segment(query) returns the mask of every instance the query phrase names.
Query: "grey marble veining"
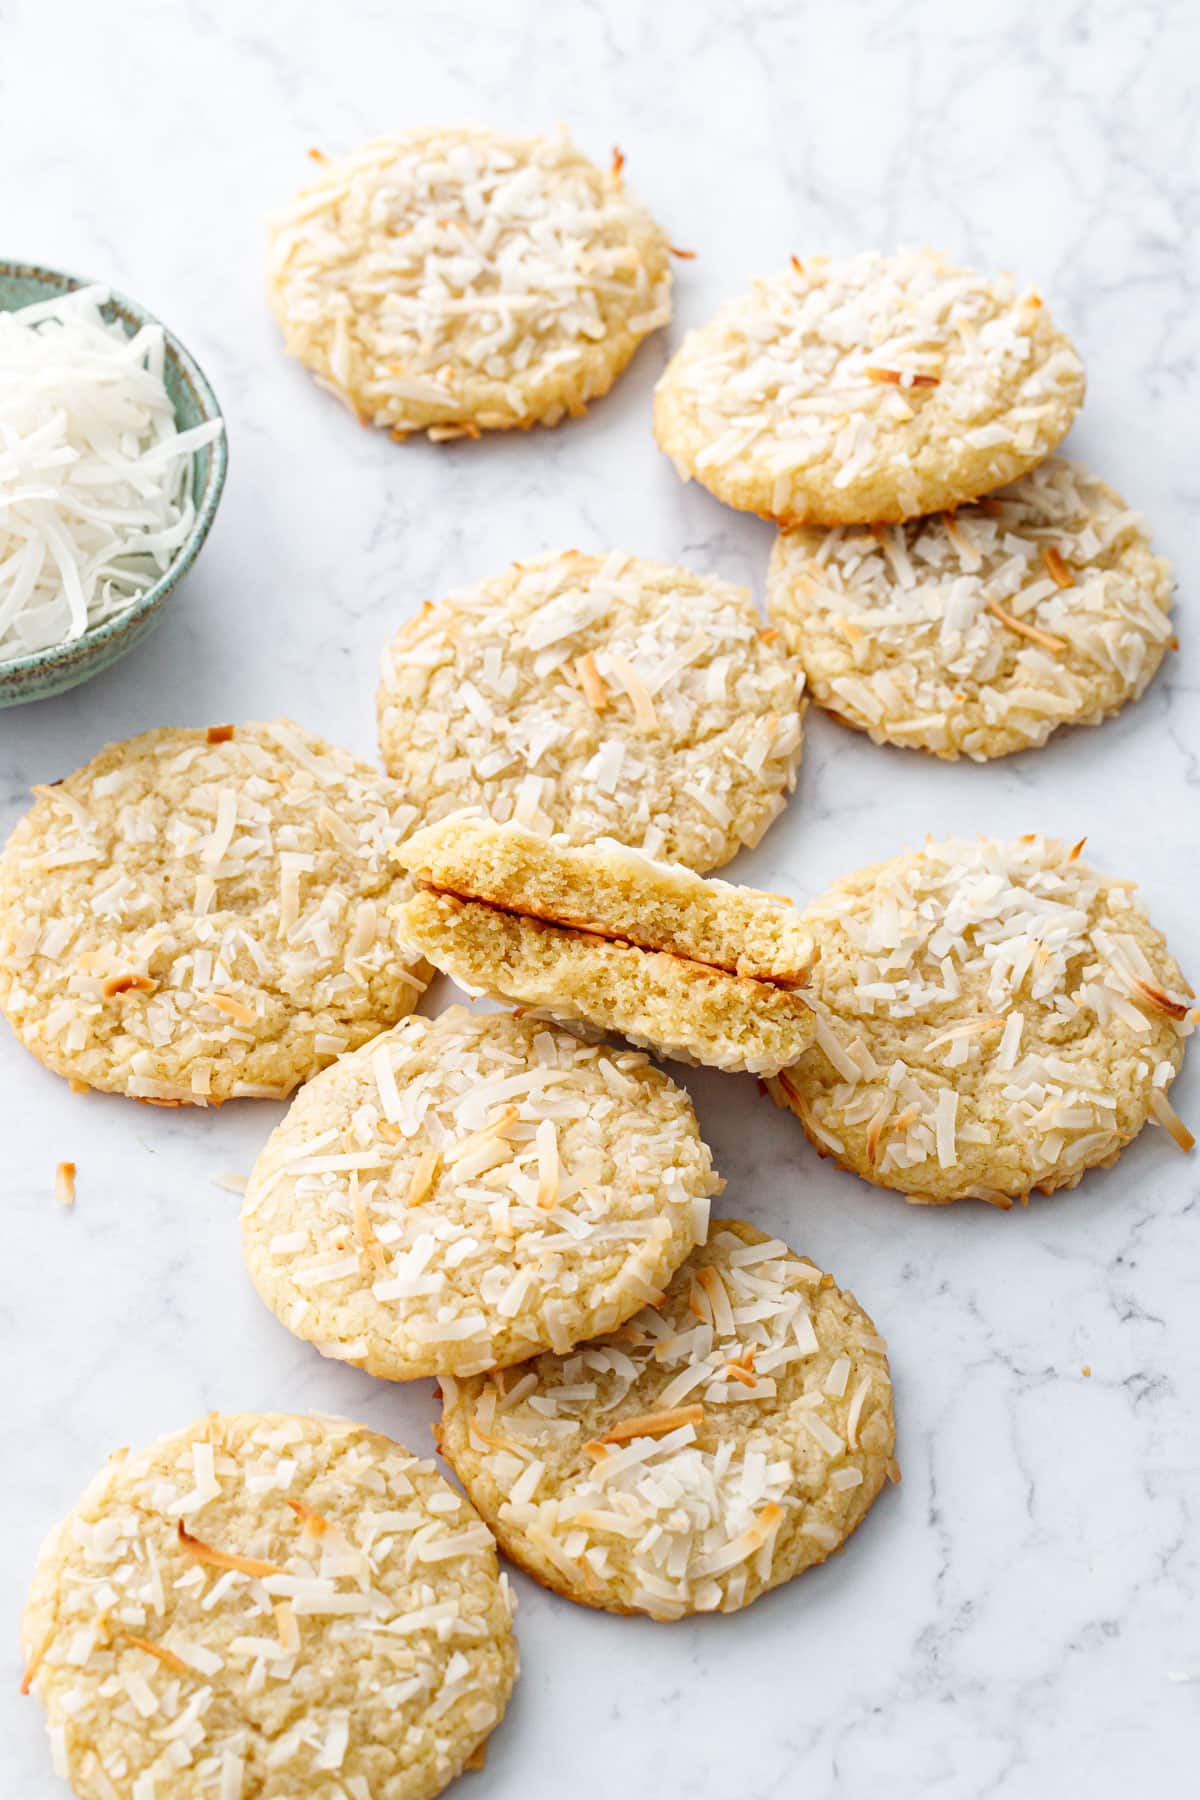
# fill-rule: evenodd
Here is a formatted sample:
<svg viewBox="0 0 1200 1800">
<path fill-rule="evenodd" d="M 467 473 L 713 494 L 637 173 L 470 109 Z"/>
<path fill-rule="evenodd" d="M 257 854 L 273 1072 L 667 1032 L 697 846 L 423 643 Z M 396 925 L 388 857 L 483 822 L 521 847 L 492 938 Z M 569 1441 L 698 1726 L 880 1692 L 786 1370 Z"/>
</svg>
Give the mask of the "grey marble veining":
<svg viewBox="0 0 1200 1800">
<path fill-rule="evenodd" d="M 1178 570 L 1180 647 L 1141 704 L 1114 722 L 987 768 L 951 766 L 873 745 L 813 715 L 796 799 L 738 876 L 808 897 L 834 876 L 934 831 L 1086 831 L 1097 864 L 1137 878 L 1193 979 L 1200 964 L 1200 712 L 1193 612 L 1200 346 L 1196 81 L 1200 16 L 1187 1 L 795 5 L 753 0 L 415 5 L 126 1 L 122 9 L 0 0 L 0 107 L 6 155 L 0 202 L 4 250 L 111 280 L 168 319 L 207 368 L 230 420 L 231 479 L 210 544 L 157 637 L 120 667 L 75 694 L 0 716 L 0 827 L 19 816 L 29 784 L 75 767 L 104 741 L 157 724 L 290 714 L 370 755 L 378 649 L 420 600 L 544 547 L 623 547 L 716 571 L 761 591 L 771 533 L 680 483 L 650 436 L 649 396 L 670 340 L 787 253 L 924 242 L 1037 281 L 1084 351 L 1091 390 L 1069 447 L 1142 507 Z M 1200 1170 L 1154 1129 L 1076 1192 L 1017 1211 L 912 1209 L 827 1167 L 747 1080 L 686 1073 L 736 1211 L 784 1235 L 856 1289 L 892 1344 L 903 1473 L 842 1557 L 734 1617 L 666 1626 L 583 1613 L 519 1580 L 524 1674 L 510 1716 L 465 1792 L 484 1800 L 559 1792 L 578 1800 L 791 1800 L 791 1796 L 1001 1800 L 1191 1791 L 1200 1722 L 1200 1655 Z M 677 320 L 585 421 L 501 443 L 397 446 L 357 427 L 282 354 L 262 295 L 263 213 L 305 179 L 307 147 L 340 148 L 401 122 L 471 120 L 541 130 L 562 116 L 598 158 L 619 141 L 634 185 L 696 261 L 677 265 Z M 36 1703 L 16 1700 L 15 1618 L 38 1541 L 112 1446 L 143 1441 L 209 1408 L 314 1406 L 351 1413 L 423 1447 L 435 1409 L 429 1383 L 397 1388 L 323 1361 L 276 1326 L 242 1275 L 234 1198 L 213 1177 L 247 1169 L 280 1109 L 250 1103 L 192 1116 L 69 1094 L 6 1036 L 0 1044 L 5 1230 L 0 1312 L 7 1358 L 0 1575 L 6 1636 L 0 1791 L 27 1800 L 56 1796 Z M 55 1162 L 78 1162 L 78 1206 L 65 1214 L 51 1198 Z M 1184 1117 L 1200 1121 L 1200 1079 L 1193 1063 L 1173 1094 Z"/>
</svg>

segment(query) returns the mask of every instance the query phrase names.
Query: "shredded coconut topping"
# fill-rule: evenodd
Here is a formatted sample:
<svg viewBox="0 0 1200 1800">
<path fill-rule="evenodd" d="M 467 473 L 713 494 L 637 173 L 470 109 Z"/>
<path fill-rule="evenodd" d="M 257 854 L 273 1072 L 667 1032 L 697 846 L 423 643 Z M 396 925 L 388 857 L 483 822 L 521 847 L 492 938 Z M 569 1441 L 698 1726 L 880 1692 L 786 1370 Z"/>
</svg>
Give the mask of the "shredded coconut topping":
<svg viewBox="0 0 1200 1800">
<path fill-rule="evenodd" d="M 192 531 L 196 516 L 191 492 L 195 452 L 222 435 L 220 419 L 180 432 L 164 379 L 164 336 L 161 326 L 146 323 L 130 338 L 119 321 L 107 322 L 100 311 L 110 297 L 106 288 L 90 287 L 0 316 L 0 661 L 79 639 L 87 629 L 119 616 L 160 578 Z"/>
<path fill-rule="evenodd" d="M 268 290 L 288 347 L 355 411 L 400 435 L 421 429 L 441 439 L 561 418 L 607 388 L 644 337 L 670 318 L 669 251 L 661 231 L 624 187 L 619 168 L 604 174 L 575 150 L 565 132 L 539 139 L 506 139 L 486 130 L 417 130 L 385 137 L 323 167 L 319 180 L 274 219 Z"/>
<path fill-rule="evenodd" d="M 471 1373 L 521 1359 L 551 1345 L 561 1348 L 622 1323 L 662 1287 L 706 1230 L 708 1197 L 721 1189 L 685 1093 L 639 1054 L 585 1044 L 557 1027 L 454 1007 L 432 1021 L 415 1017 L 305 1086 L 260 1158 L 247 1189 L 243 1218 L 245 1249 L 252 1275 L 266 1300 L 293 1332 L 317 1342 L 324 1352 L 394 1379 L 439 1372 Z"/>
<path fill-rule="evenodd" d="M 386 909 L 409 890 L 389 858 L 416 818 L 400 789 L 365 765 L 286 721 L 244 725 L 214 744 L 201 730 L 157 730 L 110 747 L 62 783 L 42 788 L 0 857 L 0 1002 L 18 1036 L 49 1066 L 92 1085 L 160 1102 L 201 1104 L 260 1092 L 280 1097 L 343 1051 L 354 1048 L 410 1010 L 423 989 L 424 965 L 402 951 Z"/>
<path fill-rule="evenodd" d="M 822 1022 L 815 1047 L 771 1087 L 779 1103 L 793 1107 L 819 1146 L 881 1184 L 937 1200 L 974 1196 L 1000 1202 L 1075 1183 L 1087 1167 L 1111 1160 L 1146 1121 L 1153 1097 L 1177 1071 L 1196 1016 L 1176 965 L 1129 887 L 1096 874 L 1056 839 L 1033 836 L 1010 842 L 953 840 L 895 858 L 840 881 L 803 915 L 820 948 L 811 995 Z"/>
<path fill-rule="evenodd" d="M 880 742 L 920 745 L 942 756 L 967 755 L 979 760 L 1041 743 L 1063 723 L 1094 723 L 1143 692 L 1170 641 L 1171 573 L 1166 561 L 1153 555 L 1141 520 L 1120 497 L 1077 465 L 1053 457 L 1004 491 L 958 513 L 878 528 L 800 529 L 780 535 L 772 557 L 768 608 L 806 669 L 816 699 Z M 1070 573 L 1066 582 L 1047 565 L 1050 555 Z"/>
<path fill-rule="evenodd" d="M 668 1620 L 692 1611 L 733 1610 L 822 1557 L 857 1525 L 881 1486 L 892 1439 L 890 1386 L 882 1346 L 865 1314 L 810 1263 L 747 1227 L 723 1222 L 678 1273 L 661 1303 L 647 1308 L 623 1329 L 563 1357 L 541 1356 L 516 1379 L 492 1376 L 454 1385 L 444 1395 L 442 1446 L 503 1543 L 522 1562 L 585 1603 L 635 1609 Z M 847 1442 L 848 1382 L 857 1395 L 856 1447 Z M 859 1482 L 831 1479 L 853 1469 Z"/>
<path fill-rule="evenodd" d="M 1036 464 L 1063 437 L 1083 396 L 1083 369 L 1070 343 L 1055 332 L 1036 294 L 1017 295 L 1010 278 L 986 279 L 926 250 L 887 256 L 869 251 L 842 262 L 811 256 L 724 305 L 710 324 L 689 334 L 661 380 L 656 397 L 656 431 L 684 477 L 694 476 L 724 499 L 786 521 L 839 522 L 911 517 L 977 497 Z"/>
<path fill-rule="evenodd" d="M 378 709 L 384 759 L 431 822 L 467 804 L 481 804 L 493 818 L 560 832 L 575 844 L 606 836 L 704 871 L 725 864 L 742 846 L 755 844 L 782 809 L 800 760 L 803 678 L 794 663 L 762 638 L 757 614 L 745 590 L 615 551 L 602 558 L 571 552 L 544 556 L 427 608 L 402 629 L 385 651 Z"/>
<path fill-rule="evenodd" d="M 497 1572 L 492 1535 L 428 1462 L 355 1424 L 282 1415 L 213 1416 L 184 1433 L 110 1462 L 42 1552 L 23 1626 L 29 1684 L 46 1706 L 51 1732 L 62 1731 L 63 1773 L 81 1793 L 176 1796 L 189 1800 L 326 1786 L 336 1773 L 339 1793 L 405 1795 L 439 1790 L 499 1719 L 515 1672 L 507 1585 Z M 429 1785 L 378 1785 L 378 1745 L 403 1743 L 405 1765 Z"/>
</svg>

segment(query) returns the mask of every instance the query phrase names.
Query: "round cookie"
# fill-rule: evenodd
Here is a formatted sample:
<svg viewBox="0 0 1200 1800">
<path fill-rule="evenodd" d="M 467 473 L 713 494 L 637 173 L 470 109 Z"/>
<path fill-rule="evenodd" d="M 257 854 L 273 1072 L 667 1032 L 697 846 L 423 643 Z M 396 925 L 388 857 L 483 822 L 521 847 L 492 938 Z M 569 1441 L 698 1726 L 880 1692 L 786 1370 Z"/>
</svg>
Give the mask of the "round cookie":
<svg viewBox="0 0 1200 1800">
<path fill-rule="evenodd" d="M 807 673 L 810 691 L 821 704 L 877 742 L 919 747 L 940 757 L 985 760 L 1043 743 L 1062 724 L 1097 724 L 1143 693 L 1170 642 L 1171 572 L 1122 498 L 1079 466 L 1052 457 L 1008 488 L 958 513 L 931 516 L 900 525 L 834 529 L 798 528 L 777 537 L 768 578 L 768 612 Z"/>
<path fill-rule="evenodd" d="M 40 789 L 0 855 L 0 1004 L 18 1038 L 50 1069 L 91 1086 L 165 1104 L 206 1104 L 244 1096 L 282 1097 L 340 1053 L 356 1047 L 412 1010 L 424 987 L 425 964 L 403 950 L 388 911 L 410 888 L 388 855 L 417 817 L 398 786 L 348 754 L 285 720 L 204 729 L 162 728 L 110 746 L 65 780 Z"/>
<path fill-rule="evenodd" d="M 340 1795 L 357 1800 L 430 1800 L 470 1762 L 503 1714 L 517 1671 L 511 1595 L 486 1526 L 428 1462 L 359 1425 L 319 1416 L 213 1415 L 136 1453 L 117 1451 L 41 1549 L 22 1623 L 26 1682 L 46 1709 L 55 1770 L 85 1800 L 232 1800 L 233 1796 Z"/>
<path fill-rule="evenodd" d="M 268 296 L 288 348 L 361 419 L 388 428 L 396 438 L 424 430 L 433 440 L 479 435 L 482 430 L 555 424 L 609 390 L 645 336 L 670 321 L 669 247 L 662 231 L 624 187 L 619 155 L 605 174 L 576 150 L 563 130 L 548 138 L 512 138 L 484 129 L 421 129 L 390 134 L 323 166 L 319 179 L 273 220 L 268 268 Z"/>
<path fill-rule="evenodd" d="M 660 380 L 655 397 L 655 435 L 684 480 L 694 477 L 725 503 L 791 524 L 836 524 L 896 521 L 963 504 L 1026 472 L 1061 441 L 1083 400 L 1084 376 L 1078 356 L 1034 292 L 1018 295 L 1009 277 L 990 278 L 954 267 L 935 252 L 924 250 L 887 256 L 871 251 L 843 261 L 811 256 L 726 303 L 708 325 L 689 333 Z"/>
<path fill-rule="evenodd" d="M 685 570 L 614 552 L 602 557 L 571 552 L 540 557 L 426 608 L 403 627 L 385 651 L 377 711 L 383 757 L 430 822 L 466 805 L 480 804 L 494 817 L 560 833 L 577 845 L 605 835 L 702 872 L 722 865 L 761 838 L 794 786 L 801 752 L 804 677 L 763 630 L 747 591 Z"/>
<path fill-rule="evenodd" d="M 1128 884 L 1098 875 L 1056 840 L 1032 835 L 1010 843 L 954 839 L 875 864 L 836 883 L 803 914 L 819 948 L 810 994 L 817 1017 L 816 1044 L 769 1086 L 778 1103 L 795 1111 L 815 1147 L 870 1182 L 927 1205 L 976 1197 L 1001 1205 L 1076 1184 L 1088 1167 L 1109 1165 L 1152 1115 L 1187 1149 L 1192 1142 L 1165 1099 L 1195 1017 L 1180 970 Z"/>
<path fill-rule="evenodd" d="M 453 1007 L 432 1021 L 415 1016 L 306 1084 L 260 1157 L 249 1181 L 243 1213 L 243 1249 L 254 1285 L 282 1322 L 325 1353 L 391 1379 L 491 1369 L 553 1346 L 562 1350 L 623 1322 L 657 1295 L 706 1229 L 709 1195 L 721 1190 L 686 1094 L 638 1053 L 586 1045 L 556 1026 Z"/>
<path fill-rule="evenodd" d="M 541 1582 L 577 1602 L 619 1613 L 640 1611 L 664 1620 L 704 1611 L 733 1611 L 837 1551 L 861 1522 L 893 1467 L 894 1421 L 885 1346 L 858 1303 L 809 1262 L 746 1224 L 722 1220 L 674 1278 L 662 1306 L 647 1309 L 624 1329 L 564 1357 L 542 1355 L 521 1370 L 464 1381 L 444 1380 L 439 1445 L 508 1555 Z"/>
</svg>

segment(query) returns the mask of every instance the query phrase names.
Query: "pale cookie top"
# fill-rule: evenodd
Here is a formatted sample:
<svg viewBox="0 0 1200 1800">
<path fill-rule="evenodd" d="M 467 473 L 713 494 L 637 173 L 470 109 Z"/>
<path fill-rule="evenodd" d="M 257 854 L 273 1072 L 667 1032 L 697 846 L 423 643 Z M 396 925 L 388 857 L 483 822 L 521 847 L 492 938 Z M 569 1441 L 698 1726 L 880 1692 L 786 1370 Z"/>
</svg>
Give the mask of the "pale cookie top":
<svg viewBox="0 0 1200 1800">
<path fill-rule="evenodd" d="M 511 138 L 483 129 L 423 129 L 394 133 L 324 166 L 318 180 L 273 220 L 268 267 L 268 295 L 288 348 L 357 414 L 402 435 L 426 429 L 435 440 L 560 419 L 608 389 L 644 337 L 670 318 L 669 247 L 661 230 L 624 187 L 619 154 L 605 173 L 577 152 L 564 131 L 548 138 Z"/>
<path fill-rule="evenodd" d="M 1042 743 L 1062 724 L 1096 723 L 1145 690 L 1170 640 L 1170 565 L 1154 554 L 1141 520 L 1116 493 L 1077 465 L 1052 457 L 1008 488 L 968 509 L 890 526 L 792 530 L 777 538 L 768 581 L 768 611 L 808 673 L 811 691 L 822 704 L 878 741 L 920 747 L 943 757 L 991 758 Z"/>
<path fill-rule="evenodd" d="M 254 1167 L 243 1210 L 244 1250 L 255 1285 L 283 1323 L 326 1353 L 392 1379 L 490 1369 L 552 1346 L 561 1350 L 619 1324 L 658 1294 L 707 1227 L 708 1197 L 721 1189 L 687 1095 L 638 1053 L 591 1046 L 553 1026 L 453 1007 L 432 1021 L 415 1016 L 305 1085 Z"/>
<path fill-rule="evenodd" d="M 894 1444 L 892 1397 L 884 1343 L 855 1299 L 782 1243 L 736 1221 L 722 1221 L 676 1276 L 661 1307 L 645 1309 L 630 1325 L 566 1357 L 542 1355 L 524 1369 L 463 1382 L 444 1379 L 440 1446 L 509 1555 L 538 1579 L 583 1604 L 672 1620 L 693 1612 L 735 1610 L 835 1551 L 860 1523 L 883 1484 Z"/>
<path fill-rule="evenodd" d="M 92 1086 L 153 1101 L 203 1103 L 259 1094 L 281 1097 L 319 1068 L 409 1013 L 423 989 L 424 964 L 403 951 L 388 909 L 409 891 L 389 854 L 414 823 L 415 812 L 398 786 L 340 749 L 284 720 L 208 729 L 163 728 L 108 747 L 61 783 L 41 788 L 0 856 L 0 1003 L 19 1039 L 51 1069 Z"/>
<path fill-rule="evenodd" d="M 924 250 L 887 256 L 870 251 L 841 262 L 812 256 L 726 303 L 708 325 L 689 333 L 658 384 L 655 405 L 655 434 L 685 480 L 693 476 L 725 502 L 789 523 L 838 524 L 905 519 L 972 500 L 1032 468 L 1063 438 L 1084 397 L 1084 375 L 1078 356 L 1034 292 L 1018 293 L 1009 277 L 990 278 L 955 268 L 935 252 Z"/>
<path fill-rule="evenodd" d="M 320 1416 L 213 1415 L 136 1453 L 117 1451 L 41 1549 L 21 1627 L 27 1682 L 46 1709 L 55 1770 L 86 1800 L 231 1800 L 244 1795 L 343 1797 L 347 1800 L 430 1800 L 460 1771 L 502 1716 L 517 1670 L 510 1595 L 489 1530 L 426 1461 L 359 1425 Z"/>
<path fill-rule="evenodd" d="M 760 839 L 794 785 L 801 752 L 803 674 L 770 640 L 745 589 L 614 551 L 603 557 L 571 552 L 540 557 L 426 608 L 403 627 L 384 653 L 378 712 L 383 757 L 430 821 L 467 804 L 481 804 L 491 816 L 561 833 L 576 844 L 606 835 L 703 871 L 719 866 Z"/>
<path fill-rule="evenodd" d="M 816 1146 L 868 1180 L 930 1203 L 976 1196 L 1003 1205 L 1030 1192 L 1074 1185 L 1088 1167 L 1111 1161 L 1152 1115 L 1188 1149 L 1191 1142 L 1165 1099 L 1195 1017 L 1178 967 L 1132 890 L 1134 884 L 1101 877 L 1057 840 L 1034 836 L 1003 844 L 989 839 L 951 840 L 868 867 L 838 882 L 805 913 L 820 948 L 810 992 L 817 1015 L 816 1045 L 771 1085 L 776 1100 L 795 1109 Z"/>
</svg>

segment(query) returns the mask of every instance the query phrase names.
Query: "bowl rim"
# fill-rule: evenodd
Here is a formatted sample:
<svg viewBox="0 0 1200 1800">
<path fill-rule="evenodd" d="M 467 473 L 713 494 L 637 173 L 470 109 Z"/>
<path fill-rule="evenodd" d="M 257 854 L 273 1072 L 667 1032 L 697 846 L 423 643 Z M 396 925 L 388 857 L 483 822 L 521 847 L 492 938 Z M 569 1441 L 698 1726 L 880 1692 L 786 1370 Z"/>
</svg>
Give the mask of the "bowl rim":
<svg viewBox="0 0 1200 1800">
<path fill-rule="evenodd" d="M 29 261 L 0 257 L 0 278 L 37 280 L 65 295 L 91 285 L 105 288 L 110 302 L 141 324 L 156 325 L 162 330 L 166 346 L 198 398 L 206 422 L 219 418 L 224 429 L 208 446 L 209 465 L 191 531 L 159 578 L 126 609 L 67 643 L 52 645 L 0 662 L 0 682 L 35 671 L 69 667 L 84 653 L 116 640 L 147 615 L 170 593 L 197 555 L 208 534 L 224 488 L 228 466 L 228 443 L 225 417 L 213 389 L 201 366 L 175 333 L 156 314 L 109 283 Z"/>
</svg>

